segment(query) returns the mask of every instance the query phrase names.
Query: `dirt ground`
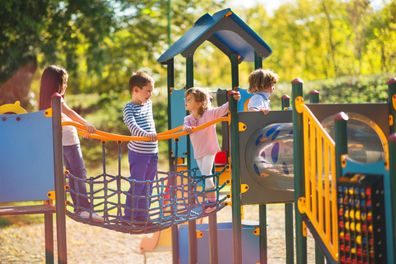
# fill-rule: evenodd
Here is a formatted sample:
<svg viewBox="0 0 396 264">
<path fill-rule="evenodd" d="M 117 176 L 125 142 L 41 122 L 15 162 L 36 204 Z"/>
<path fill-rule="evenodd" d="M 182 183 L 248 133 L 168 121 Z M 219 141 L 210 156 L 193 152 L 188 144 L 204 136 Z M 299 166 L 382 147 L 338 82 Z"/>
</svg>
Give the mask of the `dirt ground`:
<svg viewBox="0 0 396 264">
<path fill-rule="evenodd" d="M 168 263 L 172 263 L 172 258 L 171 251 L 155 252 L 140 253 L 140 243 L 143 237 L 152 235 L 130 235 L 117 232 L 98 227 L 81 224 L 69 218 L 67 220 L 67 235 L 68 257 L 69 263 L 82 263 L 86 264 L 93 263 L 127 263 L 140 264 L 147 263 L 151 264 Z M 17 226 L 13 225 L 0 229 L 0 263 L 44 263 L 44 224 L 33 224 L 31 225 Z M 284 205 L 269 205 L 267 213 L 268 235 L 268 263 L 272 264 L 285 263 Z M 254 220 L 258 220 L 258 206 L 244 206 L 245 219 Z M 231 208 L 227 207 L 218 213 L 218 222 L 229 222 L 231 219 Z M 308 243 L 308 263 L 314 263 L 314 241 L 309 236 Z"/>
</svg>

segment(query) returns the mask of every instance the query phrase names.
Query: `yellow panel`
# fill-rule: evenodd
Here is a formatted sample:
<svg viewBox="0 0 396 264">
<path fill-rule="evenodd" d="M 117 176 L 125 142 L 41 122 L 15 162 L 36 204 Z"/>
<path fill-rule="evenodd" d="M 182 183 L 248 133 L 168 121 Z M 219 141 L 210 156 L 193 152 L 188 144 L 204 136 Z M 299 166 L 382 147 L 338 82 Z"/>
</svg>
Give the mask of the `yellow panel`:
<svg viewBox="0 0 396 264">
<path fill-rule="evenodd" d="M 12 113 L 15 114 L 24 114 L 28 112 L 21 106 L 20 105 L 20 101 L 17 101 L 13 104 L 5 104 L 0 106 L 0 114 Z"/>
</svg>

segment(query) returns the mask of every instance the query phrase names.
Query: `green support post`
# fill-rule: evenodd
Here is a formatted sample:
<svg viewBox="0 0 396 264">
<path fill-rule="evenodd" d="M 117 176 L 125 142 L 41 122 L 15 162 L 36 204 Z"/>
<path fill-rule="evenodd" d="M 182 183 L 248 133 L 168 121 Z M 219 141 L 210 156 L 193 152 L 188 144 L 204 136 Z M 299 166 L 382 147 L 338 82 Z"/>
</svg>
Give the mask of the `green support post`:
<svg viewBox="0 0 396 264">
<path fill-rule="evenodd" d="M 255 62 L 254 60 L 255 65 L 255 69 L 259 69 L 262 68 L 262 57 L 258 54 L 256 53 L 258 52 L 255 52 L 254 56 Z"/>
<path fill-rule="evenodd" d="M 266 204 L 260 204 L 259 207 L 259 219 L 260 235 L 259 239 L 260 243 L 260 263 L 267 263 L 267 211 Z M 255 65 L 255 69 L 259 69 L 262 68 L 262 57 L 260 56 L 255 52 L 255 62 L 254 60 Z"/>
<path fill-rule="evenodd" d="M 171 104 L 171 94 L 174 88 L 174 60 L 172 57 L 167 63 L 167 91 L 168 113 L 168 129 L 172 129 L 171 124 L 172 119 L 171 112 L 172 105 Z M 178 228 L 175 224 L 171 227 L 172 239 L 172 263 L 175 264 L 179 263 L 179 241 Z M 168 156 L 169 166 L 170 170 L 175 170 L 177 169 L 172 167 L 174 166 L 172 159 L 172 141 L 171 138 L 168 142 Z M 170 177 L 169 182 L 170 186 L 176 186 L 175 177 Z"/>
<path fill-rule="evenodd" d="M 389 111 L 390 131 L 391 133 L 395 133 L 396 131 L 396 78 L 392 78 L 387 82 L 388 86 L 388 101 Z"/>
<path fill-rule="evenodd" d="M 66 228 L 66 221 L 65 216 L 66 208 L 65 203 L 66 199 L 65 190 L 65 185 L 63 169 L 63 156 L 62 137 L 61 114 L 62 110 L 61 101 L 61 94 L 55 94 L 52 98 L 52 104 L 53 116 L 52 121 L 54 153 L 54 169 L 55 181 L 56 203 L 56 221 L 57 239 L 58 259 L 58 263 L 63 264 L 67 263 L 67 251 Z"/>
<path fill-rule="evenodd" d="M 315 263 L 318 264 L 324 264 L 324 256 L 322 251 L 317 242 L 315 240 Z M 309 93 L 310 104 L 311 103 L 319 103 L 319 91 L 315 90 L 314 90 Z"/>
<path fill-rule="evenodd" d="M 344 112 L 341 112 L 336 115 L 334 119 L 335 121 L 335 143 L 336 173 L 336 177 L 337 179 L 342 176 L 342 155 L 344 155 L 348 153 L 347 137 L 347 122 L 349 118 L 348 117 Z"/>
<path fill-rule="evenodd" d="M 310 103 L 319 103 L 319 91 L 315 90 L 314 90 L 309 93 L 310 97 Z"/>
<path fill-rule="evenodd" d="M 233 259 L 235 264 L 242 264 L 242 255 L 241 232 L 241 214 L 240 191 L 240 177 L 239 173 L 240 169 L 239 160 L 239 131 L 238 122 L 239 124 L 237 109 L 237 103 L 231 95 L 229 103 L 230 104 L 231 120 L 230 126 L 231 152 L 232 180 L 232 217 L 233 239 Z M 230 57 L 231 62 L 232 84 L 232 89 L 235 90 L 239 87 L 238 64 L 238 58 L 237 54 L 231 54 Z"/>
<path fill-rule="evenodd" d="M 392 219 L 391 222 L 395 224 L 396 214 L 396 133 L 396 78 L 392 78 L 387 82 L 388 86 L 388 95 L 389 117 L 390 132 L 391 136 L 389 138 L 389 171 L 391 186 Z M 396 252 L 396 226 L 393 229 L 393 252 Z"/>
<path fill-rule="evenodd" d="M 395 194 L 396 186 L 396 133 L 392 133 L 394 134 L 391 134 L 388 141 L 389 143 L 389 172 L 391 184 L 391 194 L 392 212 L 391 217 L 392 215 L 392 223 L 395 223 L 394 219 L 396 219 L 396 192 Z M 393 247 L 394 248 L 393 252 L 396 252 L 396 229 L 394 226 L 393 229 L 393 242 L 394 240 Z"/>
<path fill-rule="evenodd" d="M 294 174 L 295 172 L 294 181 L 294 193 L 295 201 L 298 201 L 299 197 L 303 196 L 305 194 L 304 183 L 304 169 L 303 165 L 304 163 L 303 158 L 304 154 L 303 137 L 303 120 L 302 113 L 298 113 L 296 109 L 296 98 L 302 97 L 303 83 L 301 79 L 297 78 L 292 81 L 292 97 L 293 119 L 293 146 L 294 168 Z M 302 217 L 298 210 L 297 206 L 295 206 L 296 238 L 296 250 L 297 264 L 307 264 L 307 246 L 306 237 L 303 236 L 303 224 Z"/>
<path fill-rule="evenodd" d="M 290 97 L 287 95 L 283 95 L 281 98 L 281 106 L 282 110 L 287 111 L 285 110 L 289 110 L 290 104 Z"/>
<path fill-rule="evenodd" d="M 172 13 L 171 4 L 171 0 L 167 0 L 167 35 L 168 45 L 170 48 L 171 44 L 171 11 Z"/>
<path fill-rule="evenodd" d="M 336 115 L 334 119 L 335 121 L 335 148 L 336 170 L 336 175 L 337 181 L 342 175 L 342 156 L 348 153 L 348 148 L 347 127 L 347 122 L 349 118 L 348 117 L 344 112 L 341 112 Z"/>
<path fill-rule="evenodd" d="M 217 217 L 216 213 L 212 213 L 208 215 L 208 219 L 209 237 L 209 263 L 212 264 L 218 264 L 218 246 L 217 227 Z"/>
<path fill-rule="evenodd" d="M 285 203 L 285 229 L 286 251 L 286 263 L 289 264 L 293 264 L 294 262 L 294 248 L 293 227 L 293 203 Z M 289 110 L 290 104 L 290 97 L 287 95 L 283 95 L 281 98 L 281 106 L 282 110 L 286 111 Z"/>
<path fill-rule="evenodd" d="M 197 263 L 197 247 L 196 226 L 196 222 L 197 221 L 193 220 L 188 222 L 189 245 L 189 264 L 193 264 Z M 193 87 L 194 83 L 194 72 L 193 70 L 194 66 L 193 57 L 192 56 L 186 58 L 186 89 Z M 190 141 L 188 136 L 187 139 L 187 164 L 188 170 L 191 170 L 191 146 Z M 189 202 L 191 203 L 195 203 L 193 195 L 189 195 Z M 194 190 L 190 190 L 191 193 Z"/>
<path fill-rule="evenodd" d="M 45 257 L 46 261 L 45 262 L 46 264 L 50 264 L 54 263 L 54 248 L 53 243 L 54 245 L 53 233 L 54 235 L 53 228 L 53 215 L 54 214 L 46 212 L 48 213 L 44 213 L 45 233 Z"/>
</svg>

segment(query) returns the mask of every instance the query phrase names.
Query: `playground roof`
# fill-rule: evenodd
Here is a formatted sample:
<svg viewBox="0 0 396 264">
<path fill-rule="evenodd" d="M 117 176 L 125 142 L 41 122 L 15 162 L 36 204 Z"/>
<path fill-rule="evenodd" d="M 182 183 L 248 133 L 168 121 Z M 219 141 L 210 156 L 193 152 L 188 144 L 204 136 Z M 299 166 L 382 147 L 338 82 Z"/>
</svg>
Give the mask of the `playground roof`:
<svg viewBox="0 0 396 264">
<path fill-rule="evenodd" d="M 256 53 L 263 58 L 268 57 L 272 51 L 268 44 L 259 36 L 241 19 L 229 8 L 216 12 L 213 16 L 206 14 L 198 19 L 190 30 L 188 31 L 172 45 L 158 58 L 158 62 L 165 64 L 179 54 L 181 54 L 185 57 L 192 57 L 195 51 L 204 41 L 208 40 L 228 56 L 232 54 L 236 54 L 239 55 L 239 62 L 246 61 L 254 61 L 254 53 Z"/>
</svg>

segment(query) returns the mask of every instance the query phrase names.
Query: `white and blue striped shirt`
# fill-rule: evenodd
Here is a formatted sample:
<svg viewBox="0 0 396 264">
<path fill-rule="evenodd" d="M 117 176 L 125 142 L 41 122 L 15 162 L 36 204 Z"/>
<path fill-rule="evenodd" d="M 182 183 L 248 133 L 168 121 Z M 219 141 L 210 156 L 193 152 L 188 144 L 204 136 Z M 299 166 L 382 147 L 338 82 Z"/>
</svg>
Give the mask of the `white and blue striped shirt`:
<svg viewBox="0 0 396 264">
<path fill-rule="evenodd" d="M 269 96 L 270 98 L 271 93 L 265 92 L 257 92 L 253 94 L 248 103 L 248 111 L 255 111 L 270 110 L 270 101 Z"/>
<path fill-rule="evenodd" d="M 125 105 L 123 111 L 123 118 L 124 122 L 129 129 L 132 136 L 146 136 L 150 133 L 156 133 L 155 123 L 154 122 L 152 110 L 152 101 L 148 100 L 145 104 L 141 105 L 134 104 L 130 102 Z M 151 142 L 141 141 L 130 141 L 128 144 L 128 149 L 140 153 L 144 153 L 148 154 L 153 153 L 158 153 L 158 141 Z"/>
</svg>

